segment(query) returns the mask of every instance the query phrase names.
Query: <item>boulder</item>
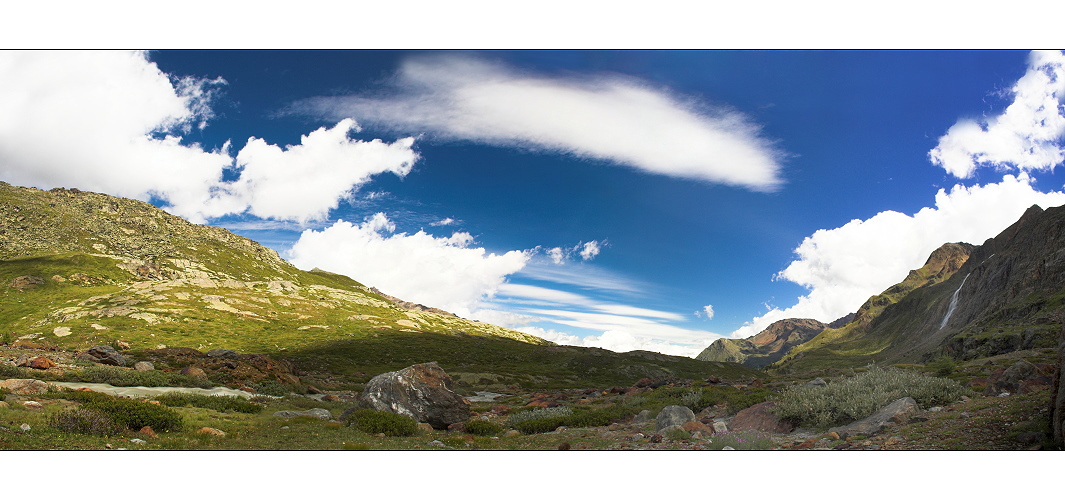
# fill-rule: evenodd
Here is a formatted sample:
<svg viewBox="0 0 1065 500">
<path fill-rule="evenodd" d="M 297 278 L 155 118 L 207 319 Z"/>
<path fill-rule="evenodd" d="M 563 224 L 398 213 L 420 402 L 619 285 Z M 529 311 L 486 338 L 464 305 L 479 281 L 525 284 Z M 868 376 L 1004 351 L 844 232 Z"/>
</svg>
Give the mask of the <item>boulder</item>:
<svg viewBox="0 0 1065 500">
<path fill-rule="evenodd" d="M 661 410 L 656 418 L 656 431 L 660 432 L 664 429 L 673 425 L 682 426 L 686 423 L 691 422 L 696 420 L 694 412 L 687 407 L 675 405 L 671 405 L 665 407 Z"/>
<path fill-rule="evenodd" d="M 469 420 L 471 413 L 469 403 L 453 391 L 453 381 L 435 361 L 411 366 L 398 371 L 385 373 L 375 376 L 367 383 L 359 401 L 362 407 L 409 416 L 418 422 L 424 422 L 439 430 L 447 429 L 450 424 Z"/>
<path fill-rule="evenodd" d="M 643 410 L 633 418 L 633 424 L 643 424 L 652 421 L 652 411 L 644 409 L 646 410 Z"/>
<path fill-rule="evenodd" d="M 819 377 L 812 380 L 810 381 L 805 384 L 806 386 L 821 387 L 827 387 L 828 384 L 822 379 Z"/>
<path fill-rule="evenodd" d="M 910 415 L 918 411 L 917 403 L 911 397 L 905 397 L 892 402 L 869 417 L 844 426 L 830 428 L 827 432 L 835 432 L 844 439 L 855 435 L 871 436 L 881 431 L 891 423 L 900 423 Z"/>
<path fill-rule="evenodd" d="M 19 276 L 15 278 L 10 282 L 9 286 L 21 291 L 30 290 L 45 284 L 45 280 L 41 277 L 29 275 L 25 275 L 23 276 Z"/>
<path fill-rule="evenodd" d="M 771 401 L 768 401 L 754 405 L 739 412 L 733 418 L 730 423 L 733 430 L 753 430 L 765 432 L 788 434 L 794 430 L 794 426 L 787 422 L 782 420 L 775 415 L 772 410 L 776 403 Z"/>
<path fill-rule="evenodd" d="M 76 358 L 103 364 L 115 366 L 126 366 L 126 358 L 111 346 L 99 345 L 91 348 L 84 352 L 79 354 Z"/>
<path fill-rule="evenodd" d="M 207 351 L 206 356 L 213 358 L 222 358 L 235 359 L 239 358 L 239 354 L 235 351 L 227 349 L 216 348 L 211 350 Z"/>
<path fill-rule="evenodd" d="M 206 374 L 204 370 L 200 368 L 192 366 L 184 367 L 180 372 L 181 375 L 184 375 L 197 378 L 206 378 Z"/>
<path fill-rule="evenodd" d="M 39 380 L 33 379 L 7 379 L 0 382 L 0 388 L 4 388 L 10 390 L 13 394 L 23 395 L 42 394 L 48 391 L 48 384 Z"/>
<path fill-rule="evenodd" d="M 208 435 L 218 437 L 224 437 L 228 434 L 216 428 L 203 427 L 196 431 L 196 432 L 200 434 Z"/>
<path fill-rule="evenodd" d="M 46 370 L 57 366 L 58 365 L 47 357 L 37 357 L 29 360 L 28 366 L 33 369 Z"/>
<path fill-rule="evenodd" d="M 133 367 L 135 371 L 151 371 L 155 369 L 154 364 L 150 362 L 146 361 L 140 361 L 135 363 Z"/>
</svg>

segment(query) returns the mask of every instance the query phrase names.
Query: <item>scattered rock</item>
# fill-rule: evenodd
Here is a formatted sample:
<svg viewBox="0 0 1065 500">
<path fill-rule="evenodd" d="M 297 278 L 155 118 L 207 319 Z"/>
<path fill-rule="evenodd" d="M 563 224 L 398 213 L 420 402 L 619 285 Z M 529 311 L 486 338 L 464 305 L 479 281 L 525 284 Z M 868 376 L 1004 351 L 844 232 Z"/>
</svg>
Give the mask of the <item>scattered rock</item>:
<svg viewBox="0 0 1065 500">
<path fill-rule="evenodd" d="M 453 381 L 435 361 L 411 366 L 401 370 L 377 375 L 368 382 L 361 396 L 360 405 L 377 410 L 410 416 L 419 422 L 428 423 L 436 429 L 445 429 L 453 423 L 467 421 L 471 416 L 469 403 L 453 391 Z"/>
<path fill-rule="evenodd" d="M 505 432 L 504 433 L 502 437 L 506 438 L 511 437 L 519 436 L 522 434 L 518 431 L 513 429 L 512 429 Z"/>
<path fill-rule="evenodd" d="M 715 434 L 721 434 L 728 433 L 729 429 L 726 423 L 719 421 L 715 421 L 713 424 L 713 429 Z"/>
<path fill-rule="evenodd" d="M 41 277 L 29 275 L 25 275 L 14 278 L 11 282 L 9 286 L 18 290 L 24 291 L 33 289 L 44 284 L 45 280 Z"/>
<path fill-rule="evenodd" d="M 33 369 L 44 370 L 55 367 L 58 365 L 50 359 L 46 357 L 37 357 L 29 360 L 28 366 Z"/>
<path fill-rule="evenodd" d="M 791 424 L 778 418 L 771 410 L 777 403 L 770 401 L 754 405 L 739 412 L 733 418 L 730 423 L 733 430 L 755 430 L 765 432 L 788 434 L 794 430 L 794 426 Z"/>
<path fill-rule="evenodd" d="M 433 431 L 433 430 L 432 426 L 426 423 L 420 423 L 419 422 L 418 427 L 420 431 L 428 433 Z"/>
<path fill-rule="evenodd" d="M 857 435 L 871 436 L 881 431 L 891 423 L 899 423 L 919 409 L 914 399 L 906 397 L 897 400 L 887 405 L 869 417 L 847 425 L 829 429 L 829 432 L 835 432 L 844 438 Z"/>
<path fill-rule="evenodd" d="M 1051 415 L 1051 421 L 1052 433 L 1051 438 L 1058 447 L 1065 445 L 1065 384 L 1063 371 L 1065 371 L 1065 327 L 1063 327 L 1059 335 L 1058 353 L 1051 390 L 1049 407 Z"/>
<path fill-rule="evenodd" d="M 447 426 L 447 432 L 456 432 L 460 433 L 465 431 L 465 422 L 457 422 L 451 424 Z"/>
<path fill-rule="evenodd" d="M 559 444 L 557 448 L 557 450 L 562 451 L 567 451 L 571 449 L 571 446 L 569 442 L 562 442 L 564 443 Z"/>
<path fill-rule="evenodd" d="M 137 438 L 133 438 L 129 440 L 131 441 L 129 442 L 136 444 L 142 444 L 140 445 L 147 444 L 147 442 L 145 440 Z"/>
<path fill-rule="evenodd" d="M 84 352 L 77 355 L 77 359 L 82 359 L 102 364 L 117 366 L 126 366 L 126 358 L 111 346 L 99 345 L 91 348 Z"/>
<path fill-rule="evenodd" d="M 701 422 L 697 421 L 692 421 L 686 423 L 682 425 L 683 430 L 693 434 L 698 432 L 706 435 L 710 435 L 713 431 L 707 426 Z"/>
<path fill-rule="evenodd" d="M 26 401 L 22 404 L 28 409 L 43 409 L 44 405 L 41 403 L 37 401 Z"/>
<path fill-rule="evenodd" d="M 722 451 L 735 451 L 735 448 L 734 448 L 730 446 L 724 446 L 722 449 Z"/>
<path fill-rule="evenodd" d="M 158 436 L 150 426 L 143 426 L 137 433 L 150 438 L 157 438 Z"/>
<path fill-rule="evenodd" d="M 224 437 L 227 435 L 225 432 L 218 429 L 207 427 L 203 427 L 196 431 L 197 433 L 219 437 Z"/>
<path fill-rule="evenodd" d="M 695 421 L 695 416 L 693 411 L 687 407 L 675 405 L 671 405 L 663 408 L 656 418 L 656 431 L 661 432 L 666 428 L 672 426 L 683 426 L 685 423 Z"/>
<path fill-rule="evenodd" d="M 33 379 L 8 379 L 0 382 L 0 388 L 4 388 L 9 390 L 15 394 L 22 395 L 42 394 L 48 391 L 48 384 L 39 380 Z"/>
<path fill-rule="evenodd" d="M 322 396 L 322 401 L 335 402 L 340 401 L 340 397 L 336 395 L 332 394 L 326 394 Z"/>
<path fill-rule="evenodd" d="M 429 441 L 428 446 L 445 448 L 448 446 L 445 444 L 441 441 L 437 440 L 434 440 L 430 442 Z"/>
<path fill-rule="evenodd" d="M 57 337 L 63 337 L 71 335 L 72 332 L 70 327 L 57 327 L 53 329 L 53 334 Z"/>
<path fill-rule="evenodd" d="M 285 418 L 290 418 L 302 416 L 314 417 L 320 420 L 330 420 L 332 416 L 329 410 L 322 408 L 311 409 L 302 411 L 286 410 L 278 411 L 273 414 L 274 417 Z"/>
<path fill-rule="evenodd" d="M 155 369 L 154 364 L 150 362 L 146 361 L 140 361 L 135 363 L 133 367 L 135 371 L 151 371 Z"/>
<path fill-rule="evenodd" d="M 28 424 L 24 423 L 22 424 L 21 424 L 19 428 L 24 432 L 28 432 L 33 428 Z"/>
</svg>

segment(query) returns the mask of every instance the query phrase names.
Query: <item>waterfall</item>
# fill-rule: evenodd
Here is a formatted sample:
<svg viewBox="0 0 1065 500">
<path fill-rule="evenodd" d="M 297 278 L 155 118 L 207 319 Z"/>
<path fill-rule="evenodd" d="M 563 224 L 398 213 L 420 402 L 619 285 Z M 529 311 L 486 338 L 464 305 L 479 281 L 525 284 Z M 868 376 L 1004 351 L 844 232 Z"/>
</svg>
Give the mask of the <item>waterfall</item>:
<svg viewBox="0 0 1065 500">
<path fill-rule="evenodd" d="M 946 314 L 943 319 L 941 323 L 940 329 L 944 328 L 952 315 L 957 305 L 959 292 L 964 285 L 966 281 L 971 273 L 968 273 L 961 283 L 958 288 L 953 294 Z"/>
</svg>

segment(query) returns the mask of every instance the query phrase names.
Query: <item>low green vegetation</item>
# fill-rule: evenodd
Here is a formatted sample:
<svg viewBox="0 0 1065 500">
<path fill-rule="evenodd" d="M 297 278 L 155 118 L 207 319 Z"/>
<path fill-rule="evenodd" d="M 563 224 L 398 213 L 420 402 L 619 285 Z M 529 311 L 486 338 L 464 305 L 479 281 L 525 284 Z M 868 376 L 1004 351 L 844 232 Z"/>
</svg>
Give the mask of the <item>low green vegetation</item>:
<svg viewBox="0 0 1065 500">
<path fill-rule="evenodd" d="M 249 401 L 243 398 L 234 396 L 212 396 L 175 392 L 168 392 L 153 399 L 169 407 L 194 407 L 211 409 L 221 412 L 236 412 L 254 414 L 258 413 L 263 409 L 263 405 Z"/>
<path fill-rule="evenodd" d="M 464 425 L 465 432 L 478 436 L 494 436 L 503 432 L 503 428 L 497 424 L 484 420 L 476 419 L 466 422 Z"/>
<path fill-rule="evenodd" d="M 157 432 L 165 432 L 182 429 L 183 425 L 182 417 L 172 409 L 159 404 L 153 404 L 146 401 L 116 397 L 101 393 L 93 392 L 69 391 L 61 393 L 61 398 L 82 403 L 81 407 L 56 417 L 55 425 L 67 425 L 73 428 L 87 428 L 93 430 L 92 435 L 97 430 L 106 429 L 111 423 L 119 428 L 138 430 L 146 426 L 150 427 Z M 91 410 L 86 412 L 78 410 Z"/>
<path fill-rule="evenodd" d="M 868 417 L 887 404 L 900 398 L 911 397 L 923 408 L 953 403 L 969 392 L 957 382 L 943 378 L 929 376 L 906 370 L 875 367 L 867 372 L 832 382 L 826 387 L 798 385 L 786 389 L 778 399 L 774 410 L 779 417 L 790 420 L 801 426 L 824 428 L 856 421 Z"/>
<path fill-rule="evenodd" d="M 349 425 L 367 434 L 383 434 L 390 437 L 413 436 L 419 433 L 418 424 L 411 417 L 369 409 L 357 409 L 344 416 L 344 421 Z"/>
</svg>

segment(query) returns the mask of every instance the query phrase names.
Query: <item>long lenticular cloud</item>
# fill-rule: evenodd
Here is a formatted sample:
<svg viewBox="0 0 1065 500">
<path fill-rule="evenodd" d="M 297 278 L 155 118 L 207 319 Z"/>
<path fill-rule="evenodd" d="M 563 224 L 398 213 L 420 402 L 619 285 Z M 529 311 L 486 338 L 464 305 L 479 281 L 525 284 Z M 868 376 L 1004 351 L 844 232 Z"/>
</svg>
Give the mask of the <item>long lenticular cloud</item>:
<svg viewBox="0 0 1065 500">
<path fill-rule="evenodd" d="M 311 98 L 294 104 L 293 111 L 338 119 L 353 117 L 363 123 L 400 130 L 406 133 L 426 133 L 440 138 L 567 153 L 586 158 L 605 160 L 655 174 L 727 184 L 759 191 L 772 191 L 781 185 L 779 161 L 783 155 L 744 114 L 728 109 L 702 110 L 666 92 L 622 77 L 551 78 L 525 75 L 509 68 L 468 57 L 435 56 L 410 59 L 401 68 L 388 95 L 352 95 Z"/>
</svg>

